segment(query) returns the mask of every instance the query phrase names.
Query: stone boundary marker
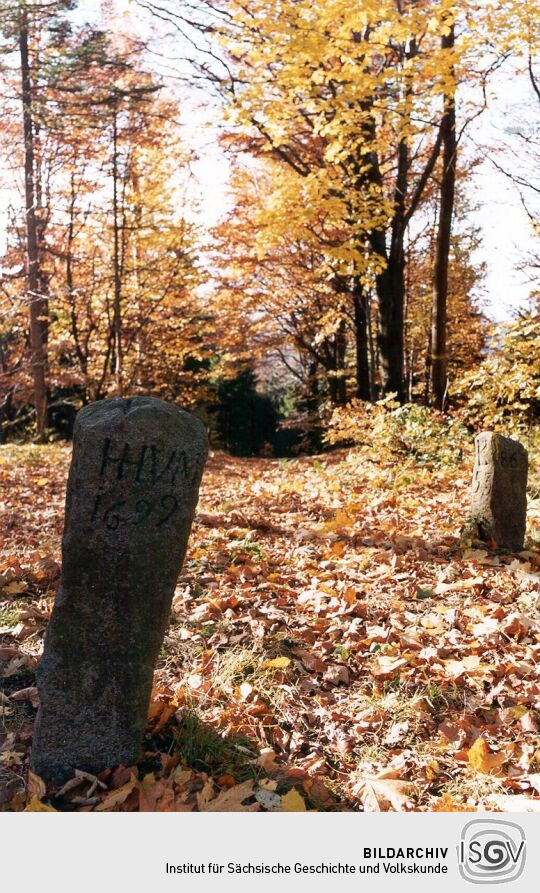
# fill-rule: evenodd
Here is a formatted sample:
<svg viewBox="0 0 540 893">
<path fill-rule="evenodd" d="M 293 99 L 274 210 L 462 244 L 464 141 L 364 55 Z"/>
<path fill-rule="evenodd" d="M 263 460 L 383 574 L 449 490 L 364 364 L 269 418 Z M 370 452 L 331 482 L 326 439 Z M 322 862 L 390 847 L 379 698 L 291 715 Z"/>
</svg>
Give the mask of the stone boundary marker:
<svg viewBox="0 0 540 893">
<path fill-rule="evenodd" d="M 471 492 L 471 520 L 476 523 L 480 538 L 487 542 L 494 541 L 498 547 L 510 551 L 519 551 L 523 550 L 526 525 L 527 499 L 526 493 L 528 469 L 528 455 L 526 449 L 517 441 L 494 433 L 484 432 L 475 437 L 476 457 Z"/>
<path fill-rule="evenodd" d="M 185 554 L 208 448 L 207 434 L 201 422 L 172 404 L 148 397 L 106 399 L 85 407 L 77 415 L 67 491 L 65 524 L 62 548 L 62 575 L 38 672 L 39 709 L 34 732 L 32 767 L 42 777 L 60 784 L 72 775 L 75 768 L 95 772 L 120 764 L 129 766 L 138 760 L 145 729 L 155 663 L 163 641 L 176 582 Z"/>
</svg>

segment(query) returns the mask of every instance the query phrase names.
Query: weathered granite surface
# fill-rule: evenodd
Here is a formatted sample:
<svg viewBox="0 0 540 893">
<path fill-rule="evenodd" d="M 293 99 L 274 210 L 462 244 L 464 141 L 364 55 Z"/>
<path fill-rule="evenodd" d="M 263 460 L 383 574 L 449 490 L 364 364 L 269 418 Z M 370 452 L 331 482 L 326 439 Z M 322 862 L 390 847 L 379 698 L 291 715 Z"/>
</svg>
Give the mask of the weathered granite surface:
<svg viewBox="0 0 540 893">
<path fill-rule="evenodd" d="M 67 491 L 61 582 L 46 637 L 44 654 L 38 672 L 38 687 L 41 705 L 36 722 L 32 755 L 33 770 L 43 777 L 61 783 L 77 768 L 95 772 L 118 764 L 131 765 L 138 759 L 145 728 L 154 668 L 167 625 L 174 588 L 184 558 L 209 445 L 203 423 L 174 405 L 148 397 L 99 401 L 82 409 L 77 416 Z"/>
<path fill-rule="evenodd" d="M 494 433 L 484 432 L 476 437 L 476 458 L 471 491 L 471 517 L 477 525 L 479 536 L 485 541 L 494 541 L 498 547 L 512 551 L 519 551 L 523 549 L 526 524 L 527 501 L 526 492 L 528 469 L 528 458 L 526 449 L 517 441 Z"/>
</svg>

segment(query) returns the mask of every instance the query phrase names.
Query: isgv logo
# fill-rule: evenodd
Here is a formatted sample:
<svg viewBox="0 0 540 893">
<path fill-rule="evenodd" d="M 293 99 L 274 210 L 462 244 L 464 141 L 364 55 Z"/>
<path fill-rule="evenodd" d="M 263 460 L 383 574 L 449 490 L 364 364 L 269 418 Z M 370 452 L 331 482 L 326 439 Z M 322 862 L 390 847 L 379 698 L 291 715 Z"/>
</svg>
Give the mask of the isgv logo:
<svg viewBox="0 0 540 893">
<path fill-rule="evenodd" d="M 475 819 L 466 824 L 462 831 L 460 843 L 458 847 L 458 860 L 461 877 L 468 882 L 478 884 L 490 884 L 507 883 L 518 878 L 523 873 L 526 857 L 526 840 L 524 830 L 517 823 L 496 819 Z"/>
</svg>

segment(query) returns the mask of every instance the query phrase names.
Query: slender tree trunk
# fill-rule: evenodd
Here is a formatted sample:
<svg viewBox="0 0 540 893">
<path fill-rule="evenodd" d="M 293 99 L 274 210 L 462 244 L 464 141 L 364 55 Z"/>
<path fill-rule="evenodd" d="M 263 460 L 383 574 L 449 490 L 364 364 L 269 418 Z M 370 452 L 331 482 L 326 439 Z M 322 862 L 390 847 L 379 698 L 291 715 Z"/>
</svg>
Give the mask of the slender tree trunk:
<svg viewBox="0 0 540 893">
<path fill-rule="evenodd" d="M 43 330 L 42 316 L 45 309 L 39 289 L 39 258 L 35 198 L 33 120 L 32 97 L 28 42 L 28 22 L 26 10 L 22 9 L 19 28 L 19 43 L 23 113 L 24 159 L 26 227 L 26 267 L 31 357 L 31 365 L 37 436 L 41 442 L 45 439 L 47 416 L 46 354 L 43 338 Z"/>
<path fill-rule="evenodd" d="M 347 342 L 344 322 L 341 322 L 335 336 L 335 357 L 336 359 L 335 366 L 337 374 L 336 383 L 336 401 L 338 405 L 345 405 L 347 401 L 347 392 L 345 370 L 345 363 Z"/>
<path fill-rule="evenodd" d="M 371 402 L 375 402 L 377 394 L 376 377 L 376 373 L 378 362 L 377 350 L 375 345 L 374 328 L 373 321 L 376 329 L 378 323 L 377 310 L 376 306 L 373 306 L 371 299 L 368 304 L 367 325 L 368 347 L 370 378 L 370 398 Z M 375 320 L 372 319 L 375 314 Z"/>
<path fill-rule="evenodd" d="M 314 415 L 318 414 L 319 402 L 318 369 L 318 364 L 316 360 L 310 360 L 308 367 L 307 384 L 305 405 L 307 410 L 310 415 Z"/>
<path fill-rule="evenodd" d="M 404 333 L 405 262 L 403 244 L 405 231 L 404 220 L 404 212 L 406 196 L 408 155 L 405 143 L 401 141 L 398 151 L 398 170 L 395 193 L 395 210 L 392 222 L 390 248 L 388 249 L 384 229 L 372 230 L 368 236 L 372 250 L 383 260 L 385 267 L 376 277 L 376 286 L 378 309 L 378 321 L 377 342 L 381 390 L 384 394 L 395 393 L 399 401 L 404 401 L 404 377 L 403 373 Z M 377 157 L 374 152 L 369 154 L 368 178 L 382 189 L 382 177 Z"/>
<path fill-rule="evenodd" d="M 34 160 L 34 200 L 36 219 L 36 235 L 38 258 L 37 272 L 40 308 L 40 322 L 42 330 L 42 340 L 46 357 L 48 353 L 49 325 L 49 313 L 50 279 L 42 260 L 42 251 L 45 240 L 45 233 L 47 225 L 47 210 L 43 202 L 43 190 L 42 186 L 43 178 L 40 145 L 40 133 L 41 129 L 39 121 L 32 115 L 32 120 Z M 39 60 L 36 60 L 35 65 L 39 66 Z"/>
<path fill-rule="evenodd" d="M 386 394 L 394 392 L 401 403 L 404 398 L 403 362 L 404 343 L 403 338 L 404 278 L 404 269 L 403 260 L 399 256 L 389 254 L 387 269 L 377 277 L 377 289 L 379 305 L 379 322 L 378 339 L 379 367 L 382 391 Z"/>
<path fill-rule="evenodd" d="M 88 357 L 81 342 L 76 309 L 76 298 L 73 267 L 73 248 L 75 237 L 75 213 L 76 195 L 75 176 L 72 172 L 70 180 L 70 191 L 69 216 L 65 262 L 66 287 L 70 308 L 71 331 L 75 350 L 81 371 L 86 380 L 88 372 Z"/>
<path fill-rule="evenodd" d="M 330 402 L 333 406 L 344 405 L 347 401 L 345 370 L 345 361 L 347 344 L 346 340 L 345 325 L 343 320 L 339 325 L 334 335 L 328 338 L 321 347 L 321 362 L 326 374 Z"/>
<path fill-rule="evenodd" d="M 408 184 L 409 162 L 409 153 L 406 139 L 401 139 L 397 148 L 397 170 L 394 194 L 394 215 L 392 221 L 390 247 L 388 254 L 387 268 L 381 276 L 380 333 L 381 380 L 384 394 L 394 392 L 401 403 L 405 398 L 404 375 L 404 320 L 405 298 L 405 256 L 404 243 L 406 227 L 405 222 L 405 210 Z"/>
<path fill-rule="evenodd" d="M 441 124 L 443 151 L 443 166 L 440 195 L 439 221 L 434 264 L 431 351 L 431 374 L 433 402 L 436 407 L 443 411 L 447 392 L 447 317 L 448 271 L 450 244 L 455 192 L 457 143 L 456 134 L 455 90 L 444 96 L 444 112 Z M 441 49 L 453 49 L 455 39 L 453 25 L 449 33 L 441 38 Z"/>
<path fill-rule="evenodd" d="M 367 296 L 358 277 L 353 278 L 353 292 L 355 335 L 356 363 L 356 396 L 360 399 L 368 401 L 371 399 L 371 391 L 368 342 L 368 325 L 369 305 Z"/>
<path fill-rule="evenodd" d="M 433 328 L 431 323 L 428 334 L 427 341 L 427 351 L 425 357 L 424 380 L 424 406 L 430 406 L 430 389 L 432 378 L 431 372 L 432 352 L 432 334 Z"/>
<path fill-rule="evenodd" d="M 114 349 L 114 371 L 117 395 L 123 396 L 123 354 L 122 331 L 121 283 L 120 238 L 120 226 L 118 216 L 119 208 L 118 191 L 118 111 L 115 105 L 113 112 L 113 214 L 114 255 L 113 259 L 114 271 L 113 333 Z"/>
<path fill-rule="evenodd" d="M 138 200 L 133 209 L 133 231 L 131 241 L 131 257 L 132 271 L 135 289 L 138 295 L 140 291 L 140 272 L 142 265 L 140 245 L 140 235 L 142 228 L 142 207 Z M 144 337 L 143 325 L 138 326 L 134 335 L 134 343 L 135 361 L 132 366 L 132 371 L 129 381 L 128 387 L 141 386 L 143 382 L 142 372 L 145 364 Z M 131 170 L 131 181 L 134 193 L 139 194 L 139 175 L 134 164 Z"/>
<path fill-rule="evenodd" d="M 305 404 L 308 414 L 308 436 L 311 449 L 318 450 L 321 448 L 321 438 L 322 434 L 319 416 L 319 393 L 318 370 L 318 364 L 316 360 L 311 360 L 308 365 L 307 388 Z"/>
</svg>

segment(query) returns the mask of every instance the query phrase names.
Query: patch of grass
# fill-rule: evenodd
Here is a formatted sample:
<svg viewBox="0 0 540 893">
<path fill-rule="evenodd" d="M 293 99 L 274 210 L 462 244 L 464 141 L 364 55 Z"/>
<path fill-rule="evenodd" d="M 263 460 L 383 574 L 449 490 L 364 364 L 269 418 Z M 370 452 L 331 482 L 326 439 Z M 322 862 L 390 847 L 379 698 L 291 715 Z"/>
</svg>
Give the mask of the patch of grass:
<svg viewBox="0 0 540 893">
<path fill-rule="evenodd" d="M 269 634 L 265 637 L 265 655 L 266 659 L 282 656 L 290 657 L 292 651 L 296 648 L 300 648 L 305 646 L 305 642 L 301 637 L 296 635 L 292 632 L 279 631 L 275 633 Z"/>
<path fill-rule="evenodd" d="M 48 459 L 47 447 L 43 445 L 31 444 L 33 445 L 25 446 L 24 453 L 24 463 L 30 466 L 39 465 L 43 465 Z"/>
<path fill-rule="evenodd" d="M 14 600 L 12 601 L 0 602 L 0 626 L 15 626 L 18 621 L 20 611 L 24 609 L 25 603 L 21 600 Z"/>
<path fill-rule="evenodd" d="M 410 747 L 418 753 L 432 753 L 431 731 L 450 712 L 461 711 L 465 706 L 467 694 L 453 685 L 445 687 L 430 682 L 424 686 L 411 687 L 400 681 L 398 676 L 378 691 L 374 689 L 371 695 L 366 698 L 366 705 L 382 712 L 380 727 L 375 735 L 371 732 L 367 732 L 365 738 L 355 750 L 355 754 L 360 761 L 385 763 L 388 752 L 396 746 L 393 742 L 385 743 L 384 739 L 394 723 L 407 724 L 399 739 L 399 748 Z"/>
<path fill-rule="evenodd" d="M 274 698 L 277 686 L 272 683 L 276 675 L 282 676 L 283 671 L 279 668 L 267 667 L 266 663 L 276 657 L 286 656 L 288 639 L 283 637 L 276 637 L 275 647 L 262 649 L 239 646 L 232 647 L 222 652 L 218 653 L 215 659 L 213 675 L 214 687 L 228 693 L 243 682 L 249 682 L 270 704 Z"/>
<path fill-rule="evenodd" d="M 431 708 L 433 715 L 438 718 L 442 714 L 446 714 L 451 707 L 453 712 L 464 708 L 466 704 L 466 692 L 454 684 L 445 687 L 433 682 L 428 682 L 427 686 L 423 689 L 419 689 L 416 697 L 425 699 Z"/>
<path fill-rule="evenodd" d="M 374 771 L 379 764 L 386 764 L 388 757 L 388 748 L 381 744 L 376 740 L 377 736 L 370 734 L 370 738 L 372 739 L 356 748 L 353 754 L 350 755 L 350 759 L 358 763 L 359 767 L 372 767 Z"/>
<path fill-rule="evenodd" d="M 397 676 L 389 682 L 383 684 L 381 692 L 374 690 L 370 698 L 370 703 L 390 712 L 395 720 L 405 720 L 413 713 L 417 713 L 419 701 L 424 701 L 431 715 L 436 716 L 446 712 L 450 707 L 455 710 L 465 707 L 466 693 L 455 685 L 442 686 L 436 683 L 429 682 L 425 685 L 418 685 L 413 688 L 401 681 L 401 677 Z"/>
<path fill-rule="evenodd" d="M 227 649 L 216 656 L 214 667 L 214 687 L 226 692 L 246 681 L 255 686 L 260 679 L 266 674 L 263 665 L 263 653 L 253 648 L 238 646 Z"/>
<path fill-rule="evenodd" d="M 188 710 L 182 718 L 179 729 L 175 731 L 173 747 L 179 752 L 182 763 L 198 771 L 204 771 L 214 776 L 230 773 L 238 782 L 258 776 L 258 770 L 253 761 L 257 755 L 257 749 L 254 741 L 244 735 L 223 735 L 211 725 L 203 721 L 195 710 Z"/>
<path fill-rule="evenodd" d="M 231 545 L 236 546 L 231 552 L 233 561 L 243 553 L 255 558 L 261 562 L 266 562 L 266 555 L 260 543 L 249 538 L 249 534 L 247 534 L 243 540 L 234 541 Z"/>
<path fill-rule="evenodd" d="M 473 802 L 486 808 L 490 808 L 490 799 L 498 795 L 508 793 L 503 780 L 491 775 L 472 774 L 466 773 L 453 779 L 437 792 L 441 796 L 445 794 L 452 798 L 455 802 L 462 803 Z"/>
</svg>

